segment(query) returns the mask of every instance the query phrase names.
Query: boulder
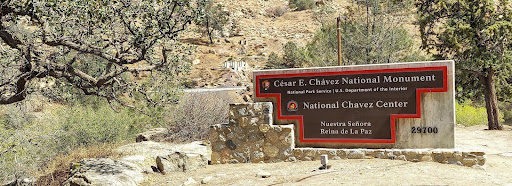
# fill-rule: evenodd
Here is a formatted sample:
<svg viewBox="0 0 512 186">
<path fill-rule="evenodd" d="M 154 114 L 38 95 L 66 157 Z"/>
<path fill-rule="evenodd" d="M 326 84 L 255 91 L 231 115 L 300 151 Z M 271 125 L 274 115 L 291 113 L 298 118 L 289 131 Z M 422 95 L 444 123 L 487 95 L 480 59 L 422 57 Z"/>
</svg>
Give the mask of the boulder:
<svg viewBox="0 0 512 186">
<path fill-rule="evenodd" d="M 213 179 L 213 177 L 212 176 L 208 176 L 204 178 L 203 178 L 201 182 L 201 184 L 206 184 L 210 183 Z"/>
<path fill-rule="evenodd" d="M 4 186 L 31 186 L 35 185 L 33 181 L 34 180 L 32 180 L 28 178 L 22 178 L 24 179 L 19 179 L 12 181 L 11 182 L 2 184 Z"/>
<path fill-rule="evenodd" d="M 188 178 L 187 181 L 186 181 L 181 185 L 186 186 L 193 186 L 200 185 L 199 182 L 196 181 L 192 178 Z"/>
<path fill-rule="evenodd" d="M 62 185 L 107 185 L 130 186 L 135 186 L 140 184 L 144 179 L 140 168 L 136 165 L 130 163 L 112 159 L 108 158 L 99 158 L 97 159 L 85 159 L 77 163 L 72 164 L 71 171 L 71 177 Z"/>
<path fill-rule="evenodd" d="M 200 157 L 206 157 L 206 165 L 211 156 L 211 152 L 208 149 L 207 145 L 200 141 L 193 142 L 185 144 L 177 144 L 165 143 L 149 141 L 145 141 L 138 143 L 133 143 L 122 146 L 116 149 L 116 151 L 126 156 L 121 158 L 121 160 L 127 162 L 135 164 L 143 168 L 143 172 L 161 172 L 160 168 L 165 168 L 165 166 L 158 168 L 158 162 L 159 162 L 163 165 L 168 165 L 164 162 L 168 161 L 169 157 L 177 152 L 184 154 L 198 154 L 203 155 Z M 181 167 L 179 171 L 184 171 Z M 153 169 L 151 166 L 155 167 L 157 169 Z M 170 171 L 169 168 L 164 171 Z M 157 162 L 155 165 L 155 159 Z M 190 159 L 194 159 L 189 157 L 188 157 Z"/>
<path fill-rule="evenodd" d="M 271 173 L 267 172 L 268 171 L 259 170 L 258 174 L 257 172 L 257 177 L 262 178 L 267 178 L 271 177 Z"/>
<path fill-rule="evenodd" d="M 151 129 L 148 131 L 138 134 L 136 138 L 136 142 L 148 141 L 152 141 L 159 142 L 166 140 L 165 139 L 169 134 L 168 129 L 164 128 L 153 128 L 155 129 Z"/>
<path fill-rule="evenodd" d="M 202 154 L 196 153 L 173 152 L 175 153 L 170 154 L 166 156 L 156 156 L 156 164 L 158 168 L 161 172 L 167 172 L 180 171 L 184 172 L 194 170 L 205 167 L 208 163 L 208 158 Z"/>
</svg>

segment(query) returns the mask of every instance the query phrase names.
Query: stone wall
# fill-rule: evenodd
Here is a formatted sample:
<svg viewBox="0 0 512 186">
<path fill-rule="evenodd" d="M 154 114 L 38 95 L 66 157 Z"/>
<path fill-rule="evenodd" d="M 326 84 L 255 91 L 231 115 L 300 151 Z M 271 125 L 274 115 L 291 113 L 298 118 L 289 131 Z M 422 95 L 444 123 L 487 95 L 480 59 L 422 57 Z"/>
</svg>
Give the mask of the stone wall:
<svg viewBox="0 0 512 186">
<path fill-rule="evenodd" d="M 257 103 L 247 103 L 231 104 L 229 114 L 229 124 L 222 124 L 211 126 L 210 130 L 211 134 L 210 139 L 212 149 L 211 164 L 240 163 L 278 162 L 283 161 L 306 161 L 319 160 L 321 154 L 327 154 L 329 158 L 333 160 L 342 159 L 371 159 L 375 158 L 384 159 L 392 159 L 416 162 L 425 161 L 454 164 L 472 167 L 473 166 L 479 167 L 485 164 L 486 157 L 484 152 L 467 152 L 450 149 L 338 149 L 316 148 L 296 148 L 294 137 L 294 125 L 273 125 L 272 121 L 273 107 L 271 102 L 261 102 Z"/>
<path fill-rule="evenodd" d="M 229 125 L 215 125 L 210 128 L 211 132 L 210 138 L 212 149 L 212 163 L 245 163 L 250 162 L 254 163 L 261 162 L 272 162 L 285 160 L 292 155 L 292 151 L 294 147 L 293 125 L 286 125 L 276 126 L 272 125 L 272 103 L 268 102 L 264 103 L 231 104 L 229 114 Z"/>
</svg>

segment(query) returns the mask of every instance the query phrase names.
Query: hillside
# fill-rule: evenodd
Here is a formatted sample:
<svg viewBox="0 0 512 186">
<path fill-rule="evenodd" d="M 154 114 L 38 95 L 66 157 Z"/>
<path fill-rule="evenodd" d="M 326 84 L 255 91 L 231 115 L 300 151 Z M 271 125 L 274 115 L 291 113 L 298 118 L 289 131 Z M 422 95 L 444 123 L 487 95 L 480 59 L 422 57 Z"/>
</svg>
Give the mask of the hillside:
<svg viewBox="0 0 512 186">
<path fill-rule="evenodd" d="M 201 35 L 192 33 L 187 34 L 182 41 L 197 46 L 193 60 L 194 64 L 190 79 L 194 81 L 197 87 L 227 87 L 241 85 L 246 86 L 250 85 L 251 71 L 261 69 L 265 66 L 269 54 L 273 52 L 279 54 L 283 53 L 282 48 L 285 43 L 289 41 L 296 42 L 299 46 L 303 46 L 312 39 L 316 31 L 321 27 L 321 23 L 315 20 L 314 15 L 314 11 L 320 11 L 319 8 L 311 10 L 297 11 L 288 10 L 282 16 L 276 17 L 272 17 L 268 12 L 269 9 L 279 7 L 288 8 L 288 0 L 260 0 L 256 1 L 248 0 L 220 0 L 216 2 L 225 6 L 225 11 L 229 16 L 229 21 L 222 31 L 218 33 L 214 44 L 209 44 L 207 37 L 201 37 Z M 350 4 L 345 0 L 328 0 L 322 5 L 338 12 L 344 12 L 346 6 Z M 249 66 L 241 72 L 232 72 L 223 67 L 224 63 L 232 61 L 239 62 L 246 62 Z M 336 19 L 332 17 L 333 22 Z"/>
</svg>

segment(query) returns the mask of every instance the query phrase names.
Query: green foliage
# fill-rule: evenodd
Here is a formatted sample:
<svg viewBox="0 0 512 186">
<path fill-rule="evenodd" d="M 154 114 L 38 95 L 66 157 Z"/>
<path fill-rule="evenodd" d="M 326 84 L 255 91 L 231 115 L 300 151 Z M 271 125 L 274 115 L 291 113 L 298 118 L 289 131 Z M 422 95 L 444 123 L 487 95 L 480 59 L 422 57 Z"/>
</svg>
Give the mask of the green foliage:
<svg viewBox="0 0 512 186">
<path fill-rule="evenodd" d="M 289 7 L 298 11 L 304 10 L 311 9 L 315 7 L 315 2 L 312 0 L 289 0 Z"/>
<path fill-rule="evenodd" d="M 152 117 L 146 116 L 132 109 L 120 109 L 116 113 L 108 104 L 95 100 L 88 100 L 84 103 L 80 103 L 58 111 L 62 116 L 55 122 L 60 128 L 58 129 L 64 132 L 62 138 L 68 141 L 65 145 L 75 144 L 78 145 L 87 145 L 100 143 L 121 142 L 119 141 L 134 139 L 136 134 L 142 132 L 152 126 L 163 126 L 163 123 L 158 122 L 158 117 Z M 163 113 L 153 113 L 153 115 L 160 115 Z M 155 112 L 159 112 L 157 109 Z"/>
<path fill-rule="evenodd" d="M 465 126 L 482 125 L 486 125 L 487 123 L 487 113 L 486 108 L 478 104 L 476 104 L 469 100 L 467 100 L 461 103 L 457 102 L 456 105 L 456 122 L 457 124 L 461 124 Z M 500 118 L 501 121 L 505 121 L 506 115 L 502 114 L 501 113 Z"/>
<path fill-rule="evenodd" d="M 512 66 L 512 10 L 509 1 L 505 0 L 495 1 L 491 0 L 469 1 L 436 0 L 434 1 L 418 1 L 417 3 L 422 44 L 423 48 L 432 53 L 439 59 L 454 59 L 456 63 L 456 77 L 457 95 L 458 100 L 471 99 L 480 99 L 485 96 L 488 118 L 489 130 L 502 129 L 499 118 L 498 100 L 510 99 L 512 94 L 512 87 L 510 82 Z"/>
<path fill-rule="evenodd" d="M 299 48 L 294 42 L 290 41 L 283 46 L 284 54 L 281 59 L 276 53 L 271 53 L 268 58 L 268 61 L 266 65 L 266 68 L 270 69 L 291 68 L 296 68 L 300 67 L 308 61 L 307 57 L 305 52 L 306 52 L 303 48 Z"/>
<path fill-rule="evenodd" d="M 489 69 L 493 69 L 497 70 L 495 76 L 497 95 L 502 98 L 509 98 L 512 92 L 510 83 L 507 80 L 511 78 L 512 62 L 511 64 L 512 54 L 511 50 L 512 44 L 512 12 L 508 1 L 494 1 L 490 0 L 478 1 L 457 1 L 438 0 L 434 1 L 421 1 L 417 4 L 419 17 L 420 29 L 422 40 L 422 47 L 435 54 L 438 59 L 454 59 L 456 62 L 457 73 L 456 84 L 458 88 L 457 99 L 476 98 L 480 98 L 484 92 L 484 86 L 481 81 L 481 78 L 487 76 Z"/>
<path fill-rule="evenodd" d="M 508 102 L 501 102 L 499 106 L 500 106 L 500 114 L 502 114 L 504 123 L 510 125 L 512 125 L 512 103 Z"/>
<path fill-rule="evenodd" d="M 161 115 L 166 111 L 161 108 L 154 108 L 150 114 L 157 117 L 149 117 L 131 109 L 125 108 L 119 109 L 117 114 L 107 103 L 98 100 L 100 98 L 90 97 L 74 102 L 67 106 L 56 106 L 51 110 L 37 113 L 31 110 L 31 105 L 24 105 L 25 102 L 0 107 L 0 128 L 0 137 L 2 141 L 0 144 L 0 167 L 3 169 L 0 172 L 0 182 L 2 182 L 32 174 L 56 156 L 60 154 L 65 154 L 79 147 L 93 145 L 103 143 L 120 142 L 128 140 L 132 142 L 137 134 L 153 127 L 161 127 L 166 125 Z"/>
<path fill-rule="evenodd" d="M 213 44 L 213 38 L 216 31 L 221 31 L 227 22 L 228 20 L 228 12 L 225 12 L 222 4 L 215 5 L 213 0 L 201 0 L 197 3 L 199 4 L 199 15 L 196 21 L 196 24 L 199 25 L 199 32 L 203 34 L 208 36 L 211 44 Z"/>
<path fill-rule="evenodd" d="M 355 1 L 356 8 L 350 8 L 340 26 L 341 30 L 342 60 L 344 65 L 373 64 L 424 60 L 427 58 L 422 56 L 418 50 L 413 49 L 412 45 L 413 43 L 412 37 L 404 27 L 402 23 L 410 14 L 406 8 L 411 6 L 411 1 Z M 302 48 L 297 47 L 294 43 L 287 43 L 283 48 L 285 54 L 282 59 L 278 59 L 274 56 L 269 56 L 267 68 L 286 68 L 316 66 L 332 66 L 338 64 L 337 38 L 337 24 L 327 21 L 319 15 L 315 17 L 324 25 L 317 31 L 312 41 Z"/>
<path fill-rule="evenodd" d="M 55 99 L 64 96 L 56 93 L 79 95 L 77 96 L 91 95 L 104 98 L 114 104 L 129 105 L 134 101 L 145 101 L 165 104 L 173 101 L 173 89 L 169 88 L 175 86 L 186 69 L 190 47 L 179 43 L 179 36 L 193 20 L 202 14 L 196 4 L 188 0 L 128 1 L 111 1 L 107 0 L 87 1 L 65 0 L 32 0 L 28 1 L 11 0 L 0 3 L 1 14 L 0 31 L 0 100 L 0 104 L 9 104 L 24 100 L 30 93 L 41 93 Z M 138 82 L 140 74 L 151 74 L 155 81 L 143 83 Z M 135 94 L 142 94 L 139 100 L 129 100 Z M 42 82 L 52 85 L 44 87 L 38 86 Z"/>
<path fill-rule="evenodd" d="M 419 56 L 419 52 L 412 48 L 412 37 L 405 28 L 403 24 L 411 13 L 407 7 L 411 6 L 413 1 L 399 1 L 373 0 L 371 1 L 354 1 L 354 8 L 349 8 L 341 22 L 341 30 L 342 60 L 344 65 L 371 64 L 403 62 L 416 58 L 412 56 Z M 315 37 L 309 46 L 311 53 L 320 54 L 325 50 L 325 55 L 311 55 L 318 57 L 313 60 L 314 66 L 337 65 L 337 43 L 336 24 L 332 23 L 324 26 Z"/>
<path fill-rule="evenodd" d="M 265 68 L 268 69 L 282 69 L 286 68 L 283 61 L 281 57 L 274 52 L 272 52 L 268 57 L 268 59 Z"/>
<path fill-rule="evenodd" d="M 467 101 L 463 103 L 456 103 L 456 122 L 457 124 L 461 124 L 465 126 L 482 125 L 488 124 L 487 123 L 487 119 L 486 115 L 487 115 L 485 107 L 481 107 L 475 106 L 472 105 L 471 101 Z"/>
</svg>

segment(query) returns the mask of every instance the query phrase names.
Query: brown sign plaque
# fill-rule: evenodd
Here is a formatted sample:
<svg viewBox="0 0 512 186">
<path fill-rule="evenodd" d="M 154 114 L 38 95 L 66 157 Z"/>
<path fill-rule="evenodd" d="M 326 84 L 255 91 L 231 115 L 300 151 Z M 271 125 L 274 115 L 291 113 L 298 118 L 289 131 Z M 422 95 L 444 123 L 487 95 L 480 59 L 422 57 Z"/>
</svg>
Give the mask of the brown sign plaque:
<svg viewBox="0 0 512 186">
<path fill-rule="evenodd" d="M 275 98 L 277 106 L 277 118 L 284 120 L 299 120 L 299 142 L 304 143 L 396 143 L 395 118 L 421 118 L 421 93 L 428 92 L 447 92 L 447 66 L 430 67 L 369 70 L 286 74 L 271 74 L 255 75 L 256 97 L 262 98 L 266 97 Z"/>
</svg>

